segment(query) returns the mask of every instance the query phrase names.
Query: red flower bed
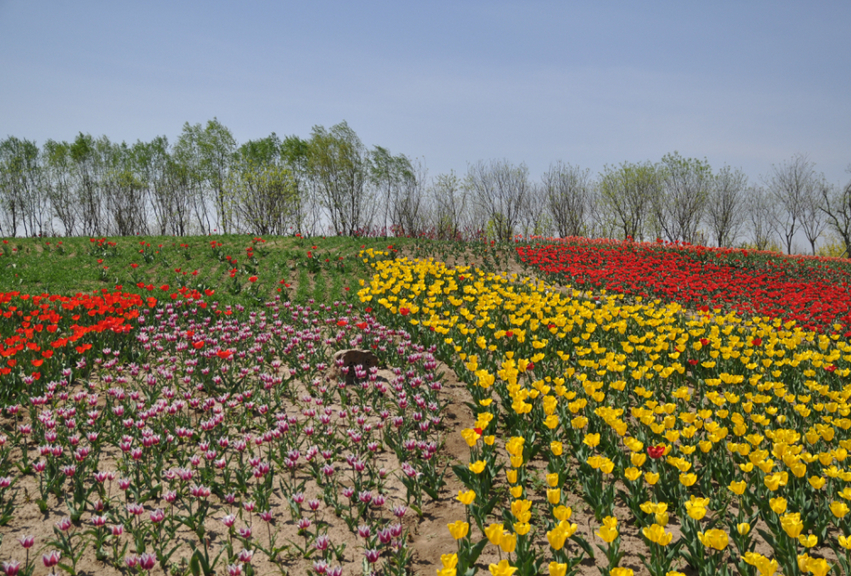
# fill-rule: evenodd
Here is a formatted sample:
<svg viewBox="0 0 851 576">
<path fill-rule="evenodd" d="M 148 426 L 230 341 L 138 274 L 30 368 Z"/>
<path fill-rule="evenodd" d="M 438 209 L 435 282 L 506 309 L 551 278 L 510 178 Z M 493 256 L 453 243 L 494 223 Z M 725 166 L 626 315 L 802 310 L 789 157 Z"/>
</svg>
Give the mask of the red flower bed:
<svg viewBox="0 0 851 576">
<path fill-rule="evenodd" d="M 798 326 L 809 330 L 832 331 L 834 324 L 843 324 L 846 338 L 851 336 L 851 300 L 848 263 L 839 259 L 792 256 L 733 249 L 717 249 L 688 245 L 569 238 L 545 243 L 517 246 L 518 254 L 525 263 L 534 266 L 577 288 L 611 291 L 654 299 L 674 301 L 693 308 L 706 310 L 713 308 L 731 309 L 748 316 L 756 315 L 795 321 Z"/>
<path fill-rule="evenodd" d="M 157 304 L 155 298 L 144 299 L 138 295 L 104 290 L 99 293 L 76 295 L 72 297 L 45 294 L 31 295 L 18 292 L 0 293 L 0 375 L 12 382 L 19 380 L 27 386 L 38 380 L 55 378 L 63 368 L 67 368 L 73 359 L 95 346 L 114 345 L 119 343 L 114 339 L 132 331 L 131 321 L 138 317 L 140 309 Z M 9 392 L 12 387 L 7 386 L 4 392 Z"/>
</svg>

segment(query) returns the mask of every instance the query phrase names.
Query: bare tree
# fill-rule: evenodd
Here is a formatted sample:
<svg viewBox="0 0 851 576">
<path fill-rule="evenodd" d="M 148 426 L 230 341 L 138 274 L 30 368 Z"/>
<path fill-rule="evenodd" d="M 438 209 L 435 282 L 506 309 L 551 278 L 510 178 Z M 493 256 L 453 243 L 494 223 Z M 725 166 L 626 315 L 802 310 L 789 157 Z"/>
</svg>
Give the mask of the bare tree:
<svg viewBox="0 0 851 576">
<path fill-rule="evenodd" d="M 487 224 L 496 240 L 507 241 L 511 240 L 520 221 L 522 210 L 531 187 L 528 176 L 528 169 L 525 164 L 515 167 L 506 160 L 493 160 L 487 163 L 481 161 L 468 167 L 466 182 L 481 213 L 487 220 Z"/>
<path fill-rule="evenodd" d="M 811 254 L 816 255 L 816 243 L 824 231 L 827 225 L 827 221 L 821 205 L 826 190 L 831 187 L 823 175 L 819 175 L 814 183 L 814 190 L 803 199 L 800 220 L 802 229 L 811 247 Z"/>
<path fill-rule="evenodd" d="M 426 225 L 426 208 L 427 196 L 426 192 L 427 168 L 421 161 L 408 162 L 408 168 L 404 171 L 396 191 L 392 198 L 391 220 L 393 224 L 395 234 L 403 236 L 416 236 L 425 231 Z"/>
<path fill-rule="evenodd" d="M 553 223 L 557 234 L 562 237 L 587 235 L 588 227 L 587 219 L 591 206 L 593 184 L 590 177 L 590 170 L 584 170 L 574 166 L 558 162 L 551 165 L 548 171 L 542 175 L 542 188 L 547 208 L 552 217 Z"/>
<path fill-rule="evenodd" d="M 443 240 L 456 240 L 465 226 L 468 213 L 468 191 L 454 172 L 450 170 L 449 174 L 440 174 L 434 180 L 431 187 L 432 218 L 437 237 Z"/>
<path fill-rule="evenodd" d="M 787 253 L 791 253 L 794 236 L 802 225 L 802 219 L 808 206 L 819 193 L 818 185 L 820 180 L 814 169 L 814 163 L 809 160 L 806 155 L 797 154 L 789 161 L 779 166 L 774 166 L 772 172 L 765 182 L 772 197 L 782 210 L 776 211 L 774 225 L 784 241 Z"/>
<path fill-rule="evenodd" d="M 768 250 L 774 242 L 775 234 L 775 223 L 778 218 L 779 206 L 775 203 L 773 195 L 763 187 L 755 186 L 748 189 L 746 206 L 754 247 L 758 250 Z"/>
<path fill-rule="evenodd" d="M 550 236 L 554 228 L 544 188 L 540 185 L 531 184 L 520 212 L 520 226 L 522 233 L 525 237 L 536 236 Z"/>
<path fill-rule="evenodd" d="M 746 201 L 745 192 L 747 188 L 747 176 L 739 169 L 734 170 L 725 165 L 714 178 L 706 213 L 709 226 L 711 227 L 714 239 L 718 246 L 733 246 L 736 240 L 741 234 L 747 219 L 747 213 L 744 205 Z"/>
<path fill-rule="evenodd" d="M 843 187 L 838 187 L 826 185 L 821 188 L 822 202 L 820 208 L 825 216 L 828 227 L 842 239 L 845 248 L 844 257 L 851 257 L 851 180 Z M 851 173 L 851 167 L 847 170 Z"/>
<path fill-rule="evenodd" d="M 10 137 L 0 143 L 0 214 L 6 221 L 5 232 L 12 236 L 17 235 L 19 226 L 26 236 L 45 232 L 45 218 L 46 208 L 41 180 L 41 167 L 39 150 L 35 142 Z M 0 224 L 0 233 L 5 229 Z"/>
</svg>

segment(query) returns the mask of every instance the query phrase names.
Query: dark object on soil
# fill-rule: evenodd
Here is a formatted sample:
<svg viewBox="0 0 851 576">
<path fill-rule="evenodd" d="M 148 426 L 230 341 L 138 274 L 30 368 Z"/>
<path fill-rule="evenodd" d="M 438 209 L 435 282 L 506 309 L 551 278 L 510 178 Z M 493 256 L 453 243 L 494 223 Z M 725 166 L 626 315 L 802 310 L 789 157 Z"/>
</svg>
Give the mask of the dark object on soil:
<svg viewBox="0 0 851 576">
<path fill-rule="evenodd" d="M 337 351 L 334 355 L 334 365 L 332 369 L 331 377 L 336 379 L 342 377 L 344 373 L 343 368 L 348 369 L 345 375 L 346 385 L 352 385 L 356 382 L 355 371 L 355 366 L 361 366 L 365 371 L 379 366 L 380 362 L 377 356 L 371 352 L 357 349 Z"/>
</svg>

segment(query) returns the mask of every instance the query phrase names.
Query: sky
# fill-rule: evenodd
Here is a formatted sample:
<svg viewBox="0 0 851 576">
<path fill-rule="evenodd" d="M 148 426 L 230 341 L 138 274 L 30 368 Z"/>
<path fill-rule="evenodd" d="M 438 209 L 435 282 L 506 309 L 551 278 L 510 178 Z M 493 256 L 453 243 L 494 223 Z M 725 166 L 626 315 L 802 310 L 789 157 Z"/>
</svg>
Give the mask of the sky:
<svg viewBox="0 0 851 576">
<path fill-rule="evenodd" d="M 725 165 L 742 169 L 755 184 L 796 154 L 805 154 L 834 184 L 849 182 L 851 159 L 851 44 L 848 39 L 851 5 L 848 1 L 793 2 L 773 1 L 652 2 L 480 1 L 241 2 L 148 0 L 141 2 L 0 0 L 0 137 L 71 140 L 80 132 L 130 143 L 165 135 L 174 143 L 185 122 L 202 124 L 215 117 L 231 130 L 238 143 L 275 134 L 309 137 L 312 128 L 346 121 L 368 147 L 379 145 L 423 162 L 431 176 L 452 170 L 463 176 L 469 163 L 497 159 L 526 164 L 535 180 L 557 160 L 599 172 L 607 165 L 660 160 L 667 152 L 707 160 L 715 170 Z"/>
</svg>

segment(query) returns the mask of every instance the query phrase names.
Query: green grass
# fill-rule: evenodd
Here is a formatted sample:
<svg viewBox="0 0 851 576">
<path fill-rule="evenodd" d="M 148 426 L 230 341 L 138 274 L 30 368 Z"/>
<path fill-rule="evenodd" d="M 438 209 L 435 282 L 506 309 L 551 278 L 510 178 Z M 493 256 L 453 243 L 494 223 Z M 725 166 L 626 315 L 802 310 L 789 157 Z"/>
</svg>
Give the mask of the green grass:
<svg viewBox="0 0 851 576">
<path fill-rule="evenodd" d="M 184 286 L 188 290 L 216 290 L 213 299 L 227 305 L 254 305 L 279 295 L 297 302 L 346 300 L 354 298 L 359 287 L 359 280 L 371 277 L 372 272 L 357 255 L 364 248 L 386 250 L 391 246 L 402 254 L 413 257 L 442 259 L 459 263 L 493 263 L 498 253 L 504 262 L 513 257 L 513 245 L 486 246 L 482 243 L 439 242 L 425 239 L 328 237 L 324 238 L 268 237 L 261 240 L 245 235 L 169 237 L 158 236 L 93 239 L 87 238 L 8 238 L 0 241 L 0 292 L 46 293 L 70 295 L 121 286 L 122 291 L 162 297 Z"/>
</svg>

